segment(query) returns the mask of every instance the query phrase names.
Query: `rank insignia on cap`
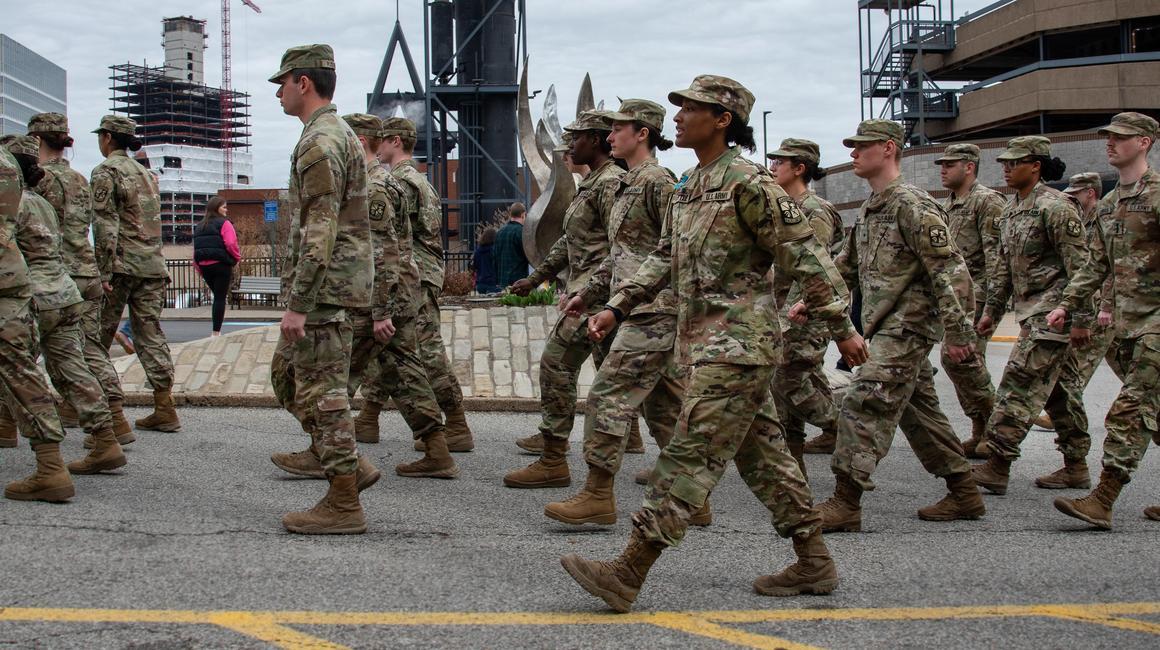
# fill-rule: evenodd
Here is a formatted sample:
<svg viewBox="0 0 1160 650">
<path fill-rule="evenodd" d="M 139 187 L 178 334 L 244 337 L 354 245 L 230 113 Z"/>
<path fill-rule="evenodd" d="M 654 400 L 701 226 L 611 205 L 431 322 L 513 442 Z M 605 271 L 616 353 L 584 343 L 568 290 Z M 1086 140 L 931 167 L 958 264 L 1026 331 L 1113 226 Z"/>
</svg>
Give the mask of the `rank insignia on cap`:
<svg viewBox="0 0 1160 650">
<path fill-rule="evenodd" d="M 929 241 L 932 246 L 938 248 L 949 246 L 949 239 L 946 228 L 942 226 L 935 225 L 930 227 L 929 232 Z"/>
<path fill-rule="evenodd" d="M 783 223 L 787 225 L 794 225 L 802 222 L 803 216 L 795 202 L 787 196 L 777 197 L 777 204 L 782 216 Z"/>
</svg>

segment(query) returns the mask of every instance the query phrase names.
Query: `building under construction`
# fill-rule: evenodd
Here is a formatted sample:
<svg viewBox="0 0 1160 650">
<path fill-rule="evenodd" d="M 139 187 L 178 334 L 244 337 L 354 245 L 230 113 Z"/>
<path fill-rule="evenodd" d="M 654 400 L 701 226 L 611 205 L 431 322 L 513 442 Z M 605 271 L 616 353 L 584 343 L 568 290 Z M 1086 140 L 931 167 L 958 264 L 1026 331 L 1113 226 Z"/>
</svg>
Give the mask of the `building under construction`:
<svg viewBox="0 0 1160 650">
<path fill-rule="evenodd" d="M 159 182 L 163 236 L 165 243 L 189 243 L 195 223 L 202 218 L 206 202 L 223 187 L 250 186 L 253 167 L 249 141 L 250 135 L 249 94 L 205 86 L 203 76 L 205 21 L 188 17 L 163 19 L 166 64 L 156 67 L 128 63 L 111 66 L 112 111 L 133 118 L 138 124 L 137 133 L 145 145 L 136 155 L 137 160 L 155 173 Z M 232 178 L 226 179 L 226 150 L 232 153 Z"/>
</svg>

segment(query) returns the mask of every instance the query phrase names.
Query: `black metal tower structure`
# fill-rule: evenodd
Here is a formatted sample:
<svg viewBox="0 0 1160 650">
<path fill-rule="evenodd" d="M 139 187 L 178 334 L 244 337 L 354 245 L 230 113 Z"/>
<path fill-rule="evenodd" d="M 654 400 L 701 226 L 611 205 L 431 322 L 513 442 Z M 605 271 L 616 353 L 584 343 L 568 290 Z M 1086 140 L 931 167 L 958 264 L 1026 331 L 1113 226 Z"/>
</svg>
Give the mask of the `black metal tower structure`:
<svg viewBox="0 0 1160 650">
<path fill-rule="evenodd" d="M 516 201 L 529 202 L 530 184 L 519 155 L 517 125 L 518 62 L 527 56 L 525 0 L 422 0 L 424 21 L 423 77 L 421 81 L 400 24 L 396 22 L 374 90 L 368 97 L 368 112 L 385 117 L 401 112 L 417 124 L 419 139 L 414 156 L 427 164 L 428 177 L 444 199 L 444 246 L 446 250 L 451 214 L 455 214 L 459 239 L 474 246 L 475 226 L 497 209 Z M 396 49 L 401 50 L 414 90 L 387 92 L 385 86 Z M 449 198 L 452 152 L 456 152 L 455 182 L 458 198 Z"/>
</svg>

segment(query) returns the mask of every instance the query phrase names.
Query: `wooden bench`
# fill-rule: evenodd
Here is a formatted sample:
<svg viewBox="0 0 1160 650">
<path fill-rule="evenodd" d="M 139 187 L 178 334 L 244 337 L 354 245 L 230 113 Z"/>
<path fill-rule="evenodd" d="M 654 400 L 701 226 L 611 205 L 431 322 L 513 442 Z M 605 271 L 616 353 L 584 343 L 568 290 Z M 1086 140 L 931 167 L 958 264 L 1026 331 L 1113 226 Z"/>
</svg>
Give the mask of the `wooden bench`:
<svg viewBox="0 0 1160 650">
<path fill-rule="evenodd" d="M 265 299 L 273 296 L 272 302 L 276 303 L 281 292 L 281 278 L 277 277 L 249 276 L 242 276 L 237 287 L 232 292 L 233 304 L 235 309 L 239 308 L 242 298 L 248 296 L 261 296 Z"/>
</svg>

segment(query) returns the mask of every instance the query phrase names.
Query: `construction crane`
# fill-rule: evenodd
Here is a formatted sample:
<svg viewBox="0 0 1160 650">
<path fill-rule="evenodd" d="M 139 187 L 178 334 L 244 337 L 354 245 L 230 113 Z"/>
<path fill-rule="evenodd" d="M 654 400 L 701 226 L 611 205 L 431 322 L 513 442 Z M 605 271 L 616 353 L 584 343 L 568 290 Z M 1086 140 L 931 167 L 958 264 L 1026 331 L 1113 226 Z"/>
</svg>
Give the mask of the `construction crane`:
<svg viewBox="0 0 1160 650">
<path fill-rule="evenodd" d="M 221 9 L 222 53 L 222 85 L 220 99 L 220 121 L 224 168 L 224 189 L 230 189 L 233 184 L 233 163 L 232 140 L 230 133 L 233 111 L 232 72 L 231 43 L 230 8 L 231 0 L 222 0 Z M 240 0 L 243 4 L 259 14 L 261 10 L 252 0 Z"/>
</svg>

